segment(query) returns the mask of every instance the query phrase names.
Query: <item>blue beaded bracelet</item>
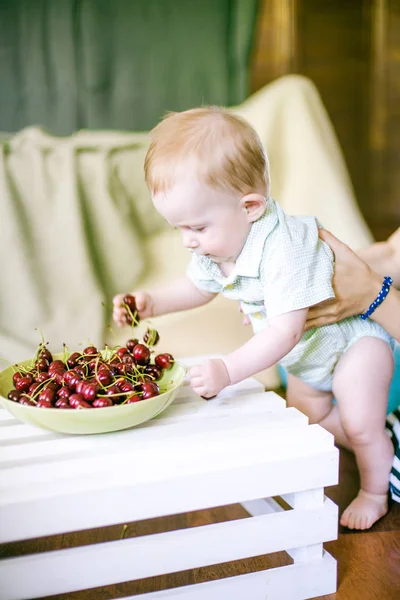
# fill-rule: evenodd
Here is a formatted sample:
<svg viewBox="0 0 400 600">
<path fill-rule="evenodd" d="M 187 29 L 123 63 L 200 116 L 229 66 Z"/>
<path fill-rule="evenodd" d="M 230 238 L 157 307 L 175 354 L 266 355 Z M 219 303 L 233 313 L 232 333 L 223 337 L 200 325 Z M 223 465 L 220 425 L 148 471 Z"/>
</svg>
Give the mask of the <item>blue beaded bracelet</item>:
<svg viewBox="0 0 400 600">
<path fill-rule="evenodd" d="M 370 316 L 383 301 L 386 297 L 389 292 L 391 286 L 393 282 L 391 277 L 388 276 L 384 278 L 382 287 L 377 297 L 371 304 L 368 309 L 365 313 L 359 315 L 360 318 L 364 320 L 370 317 Z"/>
</svg>

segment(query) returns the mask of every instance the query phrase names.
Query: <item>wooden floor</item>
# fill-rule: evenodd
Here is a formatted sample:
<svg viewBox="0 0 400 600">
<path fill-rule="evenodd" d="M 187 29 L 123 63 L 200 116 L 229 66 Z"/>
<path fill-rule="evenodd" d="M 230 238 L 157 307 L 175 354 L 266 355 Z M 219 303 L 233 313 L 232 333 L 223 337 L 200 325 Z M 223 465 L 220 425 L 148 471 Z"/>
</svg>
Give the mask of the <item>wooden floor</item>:
<svg viewBox="0 0 400 600">
<path fill-rule="evenodd" d="M 354 533 L 340 527 L 339 540 L 325 544 L 326 549 L 339 561 L 339 588 L 337 593 L 323 597 L 327 600 L 399 600 L 400 593 L 400 503 L 391 505 L 389 513 L 367 532 Z M 108 541 L 120 538 L 151 534 L 178 528 L 188 528 L 215 522 L 244 518 L 247 514 L 240 505 L 232 505 L 211 510 L 200 511 L 130 524 L 68 534 L 0 546 L 1 556 L 15 556 L 32 552 L 40 552 Z M 184 585 L 290 564 L 291 560 L 285 552 L 163 576 L 98 589 L 92 592 L 83 592 L 52 596 L 52 600 L 106 600 Z M 353 455 L 346 451 L 341 451 L 340 462 L 340 484 L 326 490 L 327 495 L 338 504 L 341 513 L 358 491 L 358 474 Z M 89 506 L 81 510 L 90 510 Z"/>
</svg>

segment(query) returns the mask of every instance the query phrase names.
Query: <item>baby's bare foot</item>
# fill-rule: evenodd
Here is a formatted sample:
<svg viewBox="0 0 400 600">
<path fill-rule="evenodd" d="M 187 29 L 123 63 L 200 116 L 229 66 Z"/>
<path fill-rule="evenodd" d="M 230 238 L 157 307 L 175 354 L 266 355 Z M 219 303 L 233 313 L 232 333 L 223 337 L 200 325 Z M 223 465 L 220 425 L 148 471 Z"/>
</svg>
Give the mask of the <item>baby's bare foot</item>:
<svg viewBox="0 0 400 600">
<path fill-rule="evenodd" d="M 344 511 L 340 520 L 340 524 L 349 528 L 350 529 L 358 529 L 362 530 L 370 528 L 374 523 L 388 512 L 388 498 L 387 494 L 372 494 L 361 489 L 356 497 Z"/>
</svg>

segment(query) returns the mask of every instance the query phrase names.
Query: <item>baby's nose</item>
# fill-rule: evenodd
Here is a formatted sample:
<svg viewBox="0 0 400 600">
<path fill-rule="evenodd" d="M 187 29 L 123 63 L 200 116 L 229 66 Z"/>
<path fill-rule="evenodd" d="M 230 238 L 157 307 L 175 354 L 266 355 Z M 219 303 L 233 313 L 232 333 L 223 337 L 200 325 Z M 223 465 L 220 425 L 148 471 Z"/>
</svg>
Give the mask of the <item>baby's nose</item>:
<svg viewBox="0 0 400 600">
<path fill-rule="evenodd" d="M 183 244 L 186 248 L 190 248 L 192 249 L 197 247 L 198 246 L 198 242 L 197 241 L 191 232 L 187 232 L 182 232 L 182 236 Z"/>
</svg>

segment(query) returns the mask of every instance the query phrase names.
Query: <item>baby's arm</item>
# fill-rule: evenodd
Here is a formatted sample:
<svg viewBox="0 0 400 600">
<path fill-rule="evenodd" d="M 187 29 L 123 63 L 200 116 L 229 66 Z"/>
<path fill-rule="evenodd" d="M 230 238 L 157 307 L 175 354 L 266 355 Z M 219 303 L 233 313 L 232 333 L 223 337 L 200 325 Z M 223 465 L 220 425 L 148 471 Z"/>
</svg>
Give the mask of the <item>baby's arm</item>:
<svg viewBox="0 0 400 600">
<path fill-rule="evenodd" d="M 200 365 L 193 367 L 189 372 L 192 388 L 201 396 L 208 398 L 214 396 L 226 386 L 237 383 L 275 364 L 291 351 L 302 337 L 308 309 L 305 308 L 280 315 L 270 320 L 268 326 L 263 330 L 256 334 L 247 342 L 239 348 L 222 359 L 211 359 Z"/>
<path fill-rule="evenodd" d="M 195 308 L 203 305 L 211 301 L 217 294 L 201 290 L 195 286 L 187 276 L 184 276 L 164 285 L 153 289 L 148 292 L 139 290 L 133 292 L 139 316 L 142 319 L 159 316 L 165 314 Z M 125 294 L 117 294 L 113 300 L 114 307 L 113 314 L 113 318 L 119 326 L 123 326 L 127 324 L 126 313 L 123 300 Z"/>
</svg>

